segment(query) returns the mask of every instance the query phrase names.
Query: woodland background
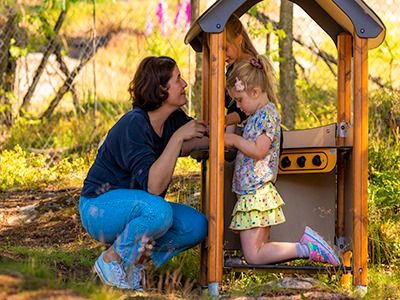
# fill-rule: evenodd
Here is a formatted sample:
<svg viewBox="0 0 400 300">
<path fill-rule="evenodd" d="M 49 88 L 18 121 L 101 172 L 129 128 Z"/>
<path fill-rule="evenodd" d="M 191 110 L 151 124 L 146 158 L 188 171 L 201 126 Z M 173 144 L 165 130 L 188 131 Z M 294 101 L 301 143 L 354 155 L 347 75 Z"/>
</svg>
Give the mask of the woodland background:
<svg viewBox="0 0 400 300">
<path fill-rule="evenodd" d="M 76 283 L 87 278 L 89 267 L 100 250 L 98 245 L 91 243 L 79 227 L 79 219 L 75 208 L 81 185 L 97 151 L 98 144 L 112 125 L 131 105 L 128 99 L 127 87 L 140 60 L 147 55 L 168 55 L 176 59 L 183 75 L 189 85 L 187 112 L 194 117 L 199 116 L 201 68 L 200 55 L 195 53 L 183 40 L 192 20 L 213 2 L 202 0 L 112 0 L 53 0 L 3 0 L 0 5 L 0 248 L 6 254 L 0 255 L 0 270 L 11 270 L 26 280 L 26 276 L 38 278 L 37 265 L 46 279 L 33 287 L 49 286 L 46 276 L 61 274 L 59 281 L 49 283 L 58 287 L 70 286 L 81 295 L 93 297 L 111 292 L 96 288 L 84 290 Z M 372 286 L 383 298 L 399 298 L 400 224 L 400 41 L 398 37 L 400 33 L 400 0 L 364 0 L 382 20 L 387 29 L 386 39 L 380 47 L 369 51 L 369 248 Z M 289 129 L 309 128 L 336 122 L 337 80 L 336 59 L 337 53 L 333 41 L 299 8 L 287 1 L 263 1 L 241 18 L 259 51 L 269 56 L 274 62 L 279 84 L 280 108 L 285 127 Z M 174 181 L 168 194 L 169 199 L 199 205 L 199 163 L 188 158 L 179 160 Z M 194 283 L 197 279 L 195 254 L 186 258 L 189 262 L 175 278 L 166 270 L 153 274 L 159 283 L 163 275 L 167 284 L 161 284 L 159 290 L 164 292 L 177 286 L 181 292 L 185 290 L 184 279 Z M 241 290 L 250 283 L 262 281 L 259 277 L 244 277 L 237 284 Z M 20 284 L 3 286 L 8 294 L 23 291 Z M 231 290 L 236 287 L 232 280 L 226 279 Z M 51 257 L 51 264 L 44 263 L 43 257 Z M 187 291 L 194 286 L 188 283 Z"/>
</svg>

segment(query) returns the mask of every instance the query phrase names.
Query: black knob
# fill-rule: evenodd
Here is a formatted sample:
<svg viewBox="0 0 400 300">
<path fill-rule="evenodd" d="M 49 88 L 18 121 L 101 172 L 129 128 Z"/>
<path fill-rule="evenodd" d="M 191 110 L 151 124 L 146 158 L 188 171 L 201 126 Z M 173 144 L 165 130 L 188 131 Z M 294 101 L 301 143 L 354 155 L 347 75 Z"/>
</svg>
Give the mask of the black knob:
<svg viewBox="0 0 400 300">
<path fill-rule="evenodd" d="M 306 158 L 305 156 L 302 156 L 298 157 L 296 161 L 298 166 L 302 168 L 305 166 Z"/>
<path fill-rule="evenodd" d="M 282 168 L 286 168 L 290 166 L 291 164 L 291 162 L 288 156 L 284 156 L 281 161 L 281 164 Z"/>
<path fill-rule="evenodd" d="M 320 155 L 315 155 L 312 160 L 313 165 L 317 166 L 321 166 L 322 163 Z"/>
</svg>

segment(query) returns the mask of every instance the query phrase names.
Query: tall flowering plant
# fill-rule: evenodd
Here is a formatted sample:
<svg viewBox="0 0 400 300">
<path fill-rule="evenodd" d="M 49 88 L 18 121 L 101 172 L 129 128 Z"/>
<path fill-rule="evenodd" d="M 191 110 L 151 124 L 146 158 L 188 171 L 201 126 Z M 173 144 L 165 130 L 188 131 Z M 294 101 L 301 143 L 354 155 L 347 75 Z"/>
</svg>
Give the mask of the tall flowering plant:
<svg viewBox="0 0 400 300">
<path fill-rule="evenodd" d="M 153 16 L 155 16 L 156 22 L 161 29 L 162 36 L 165 38 L 168 33 L 169 21 L 170 19 L 168 15 L 168 8 L 167 4 L 164 0 L 160 0 L 156 5 L 153 11 L 153 13 L 149 13 L 147 17 L 146 24 L 145 33 L 148 35 L 152 34 L 154 29 Z M 191 19 L 191 7 L 190 0 L 186 0 L 182 2 L 178 0 L 177 8 L 172 23 L 175 28 L 179 30 L 186 31 L 190 25 Z"/>
</svg>

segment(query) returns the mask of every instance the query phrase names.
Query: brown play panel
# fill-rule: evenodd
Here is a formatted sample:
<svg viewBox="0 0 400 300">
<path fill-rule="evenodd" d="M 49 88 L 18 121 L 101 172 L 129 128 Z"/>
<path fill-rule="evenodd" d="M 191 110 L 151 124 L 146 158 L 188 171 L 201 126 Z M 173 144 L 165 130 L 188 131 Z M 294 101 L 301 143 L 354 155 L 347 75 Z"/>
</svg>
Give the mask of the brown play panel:
<svg viewBox="0 0 400 300">
<path fill-rule="evenodd" d="M 210 125 L 210 142 L 207 157 L 202 163 L 202 207 L 209 220 L 208 238 L 202 248 L 202 282 L 208 285 L 210 295 L 218 296 L 224 268 L 228 270 L 260 269 L 281 272 L 311 272 L 315 271 L 352 272 L 354 285 L 361 288 L 367 286 L 367 265 L 368 259 L 367 238 L 368 208 L 367 204 L 368 164 L 368 50 L 379 46 L 385 38 L 386 28 L 375 13 L 362 0 L 316 0 L 292 1 L 303 9 L 333 40 L 337 47 L 338 75 L 337 123 L 317 128 L 284 132 L 283 154 L 281 154 L 277 187 L 286 204 L 284 210 L 287 220 L 285 224 L 273 227 L 271 239 L 279 241 L 298 241 L 306 224 L 317 230 L 340 250 L 352 252 L 352 260 L 339 268 L 315 266 L 290 266 L 286 264 L 266 265 L 249 265 L 227 259 L 232 251 L 240 248 L 239 237 L 227 229 L 235 198 L 231 191 L 232 163 L 224 160 L 231 154 L 224 147 L 224 124 L 225 54 L 224 50 L 225 36 L 224 27 L 231 14 L 241 16 L 259 1 L 218 0 L 196 20 L 187 33 L 185 40 L 194 50 L 203 53 L 202 78 L 202 116 Z"/>
</svg>

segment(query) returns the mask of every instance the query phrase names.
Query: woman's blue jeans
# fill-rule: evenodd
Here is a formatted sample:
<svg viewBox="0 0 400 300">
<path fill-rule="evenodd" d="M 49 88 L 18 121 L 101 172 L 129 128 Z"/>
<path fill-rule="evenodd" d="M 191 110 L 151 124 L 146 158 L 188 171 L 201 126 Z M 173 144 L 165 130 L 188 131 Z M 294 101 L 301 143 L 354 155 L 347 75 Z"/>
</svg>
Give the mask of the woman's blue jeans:
<svg viewBox="0 0 400 300">
<path fill-rule="evenodd" d="M 96 240 L 107 243 L 112 244 L 114 249 L 122 259 L 123 263 L 129 265 L 133 263 L 137 257 L 142 238 L 145 236 L 155 241 L 154 248 L 150 257 L 156 266 L 160 266 L 179 253 L 196 245 L 202 241 L 207 234 L 207 221 L 204 215 L 193 208 L 183 204 L 168 202 L 161 197 L 153 195 L 141 190 L 123 189 L 109 191 L 95 198 L 86 198 L 81 195 L 79 206 L 80 214 L 83 226 L 88 233 Z"/>
</svg>

